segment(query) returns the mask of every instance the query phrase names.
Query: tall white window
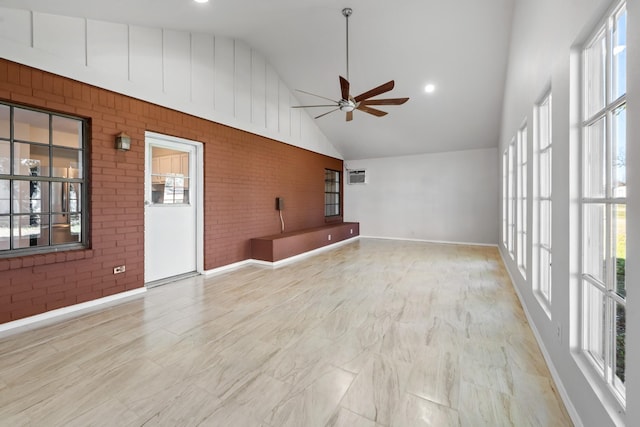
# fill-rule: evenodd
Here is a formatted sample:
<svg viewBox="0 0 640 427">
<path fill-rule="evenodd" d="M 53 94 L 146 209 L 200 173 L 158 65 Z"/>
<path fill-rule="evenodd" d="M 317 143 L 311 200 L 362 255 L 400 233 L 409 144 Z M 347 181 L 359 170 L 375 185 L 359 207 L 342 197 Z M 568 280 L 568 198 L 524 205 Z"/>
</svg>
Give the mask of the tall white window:
<svg viewBox="0 0 640 427">
<path fill-rule="evenodd" d="M 515 192 L 515 140 L 512 140 L 507 150 L 508 173 L 507 182 L 507 247 L 513 259 L 515 256 Z"/>
<path fill-rule="evenodd" d="M 535 183 L 536 199 L 535 208 L 537 229 L 534 249 L 535 253 L 537 278 L 534 282 L 534 288 L 547 306 L 551 304 L 552 292 L 552 238 L 551 228 L 552 221 L 551 217 L 552 209 L 552 125 L 552 96 L 549 92 L 536 107 L 535 170 Z"/>
<path fill-rule="evenodd" d="M 583 97 L 584 101 L 582 131 L 582 286 L 582 348 L 592 362 L 596 370 L 623 404 L 625 400 L 625 317 L 626 295 L 625 272 L 626 248 L 626 24 L 627 20 L 626 3 L 622 2 L 607 18 L 604 24 L 599 28 L 583 51 Z"/>
<path fill-rule="evenodd" d="M 502 224 L 502 234 L 503 244 L 505 248 L 508 248 L 507 244 L 508 240 L 508 187 L 509 181 L 508 158 L 508 149 L 506 149 L 502 157 Z"/>
<path fill-rule="evenodd" d="M 519 129 L 517 136 L 517 153 L 516 166 L 517 172 L 516 203 L 516 258 L 518 266 L 522 274 L 526 277 L 527 261 L 527 126 L 526 123 Z"/>
</svg>

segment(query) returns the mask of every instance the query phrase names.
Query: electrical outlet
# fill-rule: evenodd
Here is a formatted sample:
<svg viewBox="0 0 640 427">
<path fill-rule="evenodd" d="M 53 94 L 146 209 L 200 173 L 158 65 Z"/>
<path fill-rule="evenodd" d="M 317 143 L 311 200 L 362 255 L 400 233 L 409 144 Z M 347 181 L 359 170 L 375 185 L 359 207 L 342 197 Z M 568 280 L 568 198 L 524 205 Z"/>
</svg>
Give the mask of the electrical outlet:
<svg viewBox="0 0 640 427">
<path fill-rule="evenodd" d="M 124 273 L 126 270 L 125 265 L 120 265 L 122 266 L 118 266 L 114 267 L 113 272 L 113 274 L 117 274 Z"/>
<path fill-rule="evenodd" d="M 330 233 L 328 236 L 328 241 L 331 241 L 332 237 Z"/>
<path fill-rule="evenodd" d="M 353 234 L 353 229 L 350 229 L 350 234 Z"/>
</svg>

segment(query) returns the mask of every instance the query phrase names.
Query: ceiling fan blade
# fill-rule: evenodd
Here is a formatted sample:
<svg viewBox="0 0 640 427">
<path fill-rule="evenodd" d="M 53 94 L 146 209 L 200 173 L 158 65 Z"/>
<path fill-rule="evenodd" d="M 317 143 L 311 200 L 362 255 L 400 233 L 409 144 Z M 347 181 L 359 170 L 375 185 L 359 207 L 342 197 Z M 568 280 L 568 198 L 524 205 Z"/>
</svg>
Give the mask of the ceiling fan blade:
<svg viewBox="0 0 640 427">
<path fill-rule="evenodd" d="M 365 100 L 361 101 L 361 105 L 399 105 L 403 104 L 409 100 L 409 98 L 393 98 L 389 99 L 383 99 L 369 100 Z"/>
<path fill-rule="evenodd" d="M 362 111 L 373 115 L 379 117 L 381 117 L 388 114 L 387 112 L 372 108 L 368 107 L 364 105 L 360 104 L 357 108 L 357 109 Z"/>
<path fill-rule="evenodd" d="M 344 99 L 348 100 L 349 98 L 349 91 L 350 85 L 348 81 L 344 78 L 341 76 L 339 76 L 340 85 L 341 89 L 341 93 L 342 99 Z"/>
<path fill-rule="evenodd" d="M 326 104 L 324 105 L 309 105 L 293 106 L 290 108 L 307 108 L 324 107 L 335 107 L 338 105 L 336 104 Z"/>
<path fill-rule="evenodd" d="M 368 99 L 389 91 L 393 89 L 395 84 L 393 80 L 386 83 L 368 91 L 357 96 L 354 99 L 355 102 L 360 102 L 364 100 Z"/>
<path fill-rule="evenodd" d="M 350 111 L 346 113 L 346 121 L 352 121 L 353 119 L 353 111 Z"/>
<path fill-rule="evenodd" d="M 298 89 L 296 89 L 296 91 L 309 95 L 317 97 L 323 99 L 333 102 L 337 104 L 338 101 L 332 99 L 319 95 L 313 93 Z"/>
<path fill-rule="evenodd" d="M 314 117 L 314 119 L 317 119 L 329 114 L 338 110 L 340 109 L 338 108 L 331 110 L 318 116 Z"/>
</svg>

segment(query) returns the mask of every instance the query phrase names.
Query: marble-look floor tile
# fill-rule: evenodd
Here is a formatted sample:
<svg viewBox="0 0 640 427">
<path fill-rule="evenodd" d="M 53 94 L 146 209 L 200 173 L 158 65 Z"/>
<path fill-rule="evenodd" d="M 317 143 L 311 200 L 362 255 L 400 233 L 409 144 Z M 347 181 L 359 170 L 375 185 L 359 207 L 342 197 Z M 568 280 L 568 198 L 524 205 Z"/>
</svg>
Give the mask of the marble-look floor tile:
<svg viewBox="0 0 640 427">
<path fill-rule="evenodd" d="M 457 352 L 448 350 L 446 348 L 432 347 L 429 352 L 416 359 L 412 366 L 407 384 L 406 391 L 424 399 L 452 408 L 457 408 L 459 399 L 460 373 L 460 357 Z"/>
<path fill-rule="evenodd" d="M 488 388 L 480 387 L 462 380 L 460 388 L 460 399 L 458 411 L 461 427 L 493 427 L 502 426 L 519 427 L 512 422 L 509 404 L 509 396 L 494 390 Z"/>
<path fill-rule="evenodd" d="M 119 396 L 120 401 L 141 420 L 140 425 L 149 426 L 168 426 L 179 425 L 185 427 L 199 425 L 221 407 L 221 401 L 189 381 L 183 381 L 166 388 L 149 387 L 151 391 L 140 396 L 133 393 Z"/>
<path fill-rule="evenodd" d="M 115 425 L 122 426 L 129 426 L 138 424 L 142 425 L 145 420 L 137 418 L 139 417 L 124 405 L 115 399 L 110 398 L 104 400 L 96 406 L 91 408 L 86 412 L 76 417 L 65 422 L 65 427 L 84 427 L 88 426 L 97 427 L 110 427 Z"/>
<path fill-rule="evenodd" d="M 211 277 L 193 277 L 151 289 L 137 297 L 0 335 L 0 424 L 61 426 L 74 425 L 172 425 L 280 427 L 284 426 L 375 427 L 435 425 L 490 426 L 571 426 L 571 422 L 557 392 L 496 248 L 365 239 L 275 269 L 249 266 Z"/>
<path fill-rule="evenodd" d="M 331 417 L 347 390 L 353 382 L 354 375 L 338 368 L 334 368 L 318 379 L 305 389 L 293 392 L 284 397 L 264 420 L 271 425 L 283 427 L 295 427 L 299 426 L 312 427 L 324 427 Z"/>
<path fill-rule="evenodd" d="M 479 340 L 470 340 L 465 344 L 461 359 L 461 380 L 502 393 L 513 394 L 513 374 L 508 359 L 506 347 L 502 343 L 498 342 Z"/>
<path fill-rule="evenodd" d="M 339 407 L 338 409 L 327 423 L 325 427 L 377 427 L 380 425 L 375 423 L 375 422 L 343 408 Z"/>
<path fill-rule="evenodd" d="M 390 427 L 460 427 L 458 412 L 452 409 L 407 393 L 405 393 L 395 409 L 391 420 Z"/>
<path fill-rule="evenodd" d="M 348 391 L 341 404 L 345 408 L 367 418 L 384 425 L 390 425 L 392 415 L 404 394 L 411 368 L 411 364 L 401 361 L 394 360 L 387 356 L 374 354 L 355 379 Z"/>
<path fill-rule="evenodd" d="M 397 322 L 394 322 L 387 330 L 383 337 L 380 353 L 392 359 L 408 363 L 412 363 L 416 358 L 424 354 L 427 350 L 427 346 L 425 342 L 425 337 L 427 333 L 428 324 L 426 322 L 409 324 Z"/>
</svg>

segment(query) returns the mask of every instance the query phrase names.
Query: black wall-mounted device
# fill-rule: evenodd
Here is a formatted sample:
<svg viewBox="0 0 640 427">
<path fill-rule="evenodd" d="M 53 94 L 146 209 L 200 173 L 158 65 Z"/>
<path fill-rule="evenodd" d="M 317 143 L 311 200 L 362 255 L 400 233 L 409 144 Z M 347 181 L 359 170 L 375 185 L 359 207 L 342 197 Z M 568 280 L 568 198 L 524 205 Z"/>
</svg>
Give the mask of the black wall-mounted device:
<svg viewBox="0 0 640 427">
<path fill-rule="evenodd" d="M 276 197 L 275 202 L 276 210 L 281 211 L 284 209 L 284 201 L 282 197 Z"/>
</svg>

